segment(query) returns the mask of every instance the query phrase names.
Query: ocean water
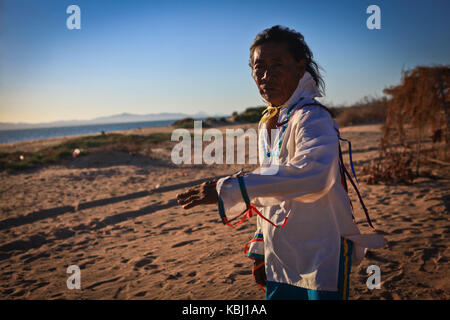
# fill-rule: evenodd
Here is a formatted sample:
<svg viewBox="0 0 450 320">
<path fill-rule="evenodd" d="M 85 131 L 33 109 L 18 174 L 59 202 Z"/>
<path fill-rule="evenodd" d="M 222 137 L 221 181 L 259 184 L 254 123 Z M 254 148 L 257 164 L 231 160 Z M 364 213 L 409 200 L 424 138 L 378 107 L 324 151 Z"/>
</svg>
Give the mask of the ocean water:
<svg viewBox="0 0 450 320">
<path fill-rule="evenodd" d="M 9 130 L 0 130 L 0 143 L 4 143 L 49 138 L 55 137 L 70 136 L 84 134 L 107 132 L 110 132 L 122 130 L 128 130 L 140 128 L 145 128 L 165 126 L 170 125 L 177 120 L 162 120 L 160 121 L 154 121 L 136 122 L 124 123 L 102 124 L 88 125 L 76 126 L 60 127 L 38 128 L 27 129 Z"/>
</svg>

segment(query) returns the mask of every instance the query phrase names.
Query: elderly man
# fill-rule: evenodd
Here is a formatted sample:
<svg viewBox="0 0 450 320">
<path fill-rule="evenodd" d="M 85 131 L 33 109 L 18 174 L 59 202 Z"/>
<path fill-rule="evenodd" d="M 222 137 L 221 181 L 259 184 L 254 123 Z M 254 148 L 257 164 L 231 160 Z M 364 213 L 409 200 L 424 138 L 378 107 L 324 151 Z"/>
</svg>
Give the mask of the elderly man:
<svg viewBox="0 0 450 320">
<path fill-rule="evenodd" d="M 365 248 L 376 248 L 384 245 L 384 239 L 375 234 L 362 235 L 354 222 L 340 160 L 338 128 L 327 109 L 319 104 L 314 98 L 320 96 L 324 86 L 317 65 L 301 34 L 287 28 L 275 26 L 258 34 L 250 48 L 250 64 L 252 75 L 261 95 L 269 104 L 259 124 L 260 155 L 265 165 L 250 173 L 228 176 L 217 181 L 212 180 L 178 195 L 179 204 L 188 209 L 197 205 L 218 203 L 219 210 L 223 223 L 230 224 L 227 215 L 251 211 L 257 214 L 257 228 L 254 238 L 249 244 L 248 256 L 255 260 L 254 276 L 258 284 L 266 287 L 266 299 L 348 299 L 350 265 L 359 263 L 363 257 Z"/>
</svg>

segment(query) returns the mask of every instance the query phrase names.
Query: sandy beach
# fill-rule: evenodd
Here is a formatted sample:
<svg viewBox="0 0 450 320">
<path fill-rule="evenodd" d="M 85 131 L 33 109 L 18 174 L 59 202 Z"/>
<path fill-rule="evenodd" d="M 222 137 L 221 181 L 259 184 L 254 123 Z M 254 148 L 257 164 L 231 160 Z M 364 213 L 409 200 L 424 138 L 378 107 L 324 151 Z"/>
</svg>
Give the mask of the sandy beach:
<svg viewBox="0 0 450 320">
<path fill-rule="evenodd" d="M 177 206 L 176 194 L 206 179 L 231 174 L 243 168 L 250 171 L 256 165 L 176 165 L 171 162 L 170 156 L 174 141 L 152 147 L 151 158 L 114 151 L 87 155 L 56 165 L 13 173 L 0 172 L 0 299 L 224 299 L 228 300 L 251 299 L 265 299 L 264 294 L 255 283 L 251 274 L 252 261 L 245 256 L 243 251 L 245 243 L 253 237 L 256 219 L 252 219 L 235 229 L 222 225 L 216 206 L 211 205 L 185 210 Z M 450 229 L 448 218 L 450 203 L 450 176 L 448 167 L 428 164 L 432 176 L 419 178 L 411 185 L 368 185 L 360 174 L 359 188 L 378 233 L 383 234 L 388 242 L 386 248 L 370 251 L 360 266 L 352 266 L 350 299 L 450 299 L 449 257 Z M 381 134 L 380 125 L 366 125 L 341 128 L 341 135 L 352 141 L 353 159 L 358 175 L 364 164 L 378 156 L 377 147 Z M 34 151 L 46 146 L 57 144 L 73 137 L 65 137 L 0 145 L 0 151 Z M 366 268 L 371 265 L 378 265 L 381 271 L 381 289 L 368 290 Z M 81 268 L 81 289 L 68 290 L 66 281 L 69 276 L 66 271 L 71 264 Z M 355 210 L 354 214 L 362 231 L 371 232 L 355 192 L 351 188 L 350 195 Z M 171 132 L 174 128 L 164 127 L 128 131 L 132 133 Z M 256 125 L 240 125 L 245 129 Z M 343 151 L 347 150 L 346 144 L 341 143 Z M 348 153 L 343 156 L 348 162 Z"/>
</svg>

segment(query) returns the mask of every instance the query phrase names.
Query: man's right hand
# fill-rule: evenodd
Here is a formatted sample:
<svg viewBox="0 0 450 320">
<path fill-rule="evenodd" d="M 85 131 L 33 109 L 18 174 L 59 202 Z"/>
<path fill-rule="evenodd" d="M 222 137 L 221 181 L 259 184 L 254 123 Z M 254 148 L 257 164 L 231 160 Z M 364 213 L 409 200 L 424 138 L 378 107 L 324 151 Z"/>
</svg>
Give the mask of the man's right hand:
<svg viewBox="0 0 450 320">
<path fill-rule="evenodd" d="M 217 180 L 213 179 L 191 188 L 183 193 L 177 194 L 177 200 L 178 204 L 183 206 L 183 209 L 189 209 L 198 205 L 207 204 L 216 204 L 218 201 L 218 196 L 216 188 Z"/>
<path fill-rule="evenodd" d="M 265 269 L 264 260 L 260 259 L 254 259 L 254 268 L 261 264 L 263 265 L 254 270 L 254 276 L 256 283 L 257 283 L 263 286 L 266 286 L 266 276 Z"/>
</svg>

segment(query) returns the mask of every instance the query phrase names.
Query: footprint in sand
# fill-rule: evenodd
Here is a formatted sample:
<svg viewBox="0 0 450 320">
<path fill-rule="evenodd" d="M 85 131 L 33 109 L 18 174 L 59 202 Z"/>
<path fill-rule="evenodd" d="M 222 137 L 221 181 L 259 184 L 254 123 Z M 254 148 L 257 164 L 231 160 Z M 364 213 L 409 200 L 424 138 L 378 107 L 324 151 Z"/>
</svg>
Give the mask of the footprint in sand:
<svg viewBox="0 0 450 320">
<path fill-rule="evenodd" d="M 82 270 L 86 268 L 86 266 L 90 265 L 91 264 L 95 264 L 97 259 L 93 259 L 91 260 L 90 260 L 79 265 L 79 268 Z"/>
<path fill-rule="evenodd" d="M 401 234 L 403 233 L 408 229 L 410 228 L 398 228 L 400 229 L 396 229 L 390 232 L 392 234 Z"/>
<path fill-rule="evenodd" d="M 184 229 L 184 233 L 189 234 L 193 234 L 191 233 L 196 232 L 203 229 L 209 229 L 213 227 L 209 226 L 202 226 L 202 224 L 198 224 L 198 226 L 199 227 L 195 228 L 190 227 L 185 230 Z"/>
<path fill-rule="evenodd" d="M 38 280 L 20 280 L 15 284 L 24 285 L 28 287 L 36 282 Z"/>
<path fill-rule="evenodd" d="M 412 219 L 410 218 L 405 217 L 401 216 L 400 215 L 400 219 L 405 222 L 412 222 Z"/>
<path fill-rule="evenodd" d="M 134 295 L 137 297 L 141 297 L 145 296 L 147 292 L 146 291 L 142 291 Z"/>
<path fill-rule="evenodd" d="M 50 254 L 48 253 L 42 252 L 44 253 L 41 253 L 29 258 L 30 259 L 25 260 L 24 263 L 27 264 L 32 262 L 38 259 L 42 258 L 46 258 L 50 257 Z"/>
<path fill-rule="evenodd" d="M 199 241 L 199 239 L 195 239 L 193 240 L 183 241 L 176 244 L 172 245 L 172 248 L 180 247 L 183 246 L 193 243 L 197 241 Z"/>
<path fill-rule="evenodd" d="M 236 271 L 237 274 L 240 275 L 251 275 L 252 273 L 251 269 L 249 268 L 245 269 L 241 269 Z"/>
<path fill-rule="evenodd" d="M 101 285 L 108 283 L 114 282 L 120 279 L 120 277 L 117 277 L 115 278 L 103 281 L 97 282 L 85 288 L 88 290 L 93 289 Z"/>
<path fill-rule="evenodd" d="M 119 295 L 126 286 L 122 286 L 118 288 L 115 293 L 113 297 L 115 299 L 117 299 Z"/>
<path fill-rule="evenodd" d="M 62 229 L 58 229 L 53 232 L 54 235 L 57 240 L 63 240 L 72 237 L 76 233 L 68 228 L 60 228 Z"/>
<path fill-rule="evenodd" d="M 176 227 L 166 228 L 162 229 L 160 233 L 161 235 L 166 234 L 171 231 L 175 231 L 183 229 L 186 226 L 179 226 L 181 227 Z"/>
<path fill-rule="evenodd" d="M 2 291 L 2 294 L 8 295 L 14 292 L 14 289 L 12 288 L 10 289 L 6 289 Z"/>
<path fill-rule="evenodd" d="M 240 226 L 235 230 L 240 231 L 245 230 L 249 228 L 250 228 L 250 224 L 245 224 Z M 372 220 L 373 222 L 373 219 Z"/>
<path fill-rule="evenodd" d="M 153 255 L 152 256 L 152 252 L 150 252 L 146 254 L 144 258 L 141 259 L 134 263 L 134 269 L 136 270 L 140 268 L 144 268 L 144 270 L 158 269 L 158 265 L 154 264 L 150 264 L 158 257 Z"/>
<path fill-rule="evenodd" d="M 25 291 L 27 290 L 24 289 L 20 290 L 16 292 L 13 294 L 11 295 L 14 297 L 21 297 L 27 292 Z"/>
<path fill-rule="evenodd" d="M 245 268 L 243 264 L 239 263 L 235 263 L 233 267 L 238 270 L 234 271 L 239 275 L 247 275 L 252 274 L 251 268 Z"/>
<path fill-rule="evenodd" d="M 390 199 L 388 198 L 384 198 L 382 199 L 376 202 L 378 203 L 375 204 L 386 205 L 390 205 L 391 203 L 390 204 Z"/>
<path fill-rule="evenodd" d="M 179 272 L 178 272 L 174 275 L 172 275 L 172 274 L 167 277 L 166 280 L 175 280 L 182 277 L 182 274 Z"/>
<path fill-rule="evenodd" d="M 386 277 L 384 281 L 381 282 L 381 286 L 386 285 L 394 284 L 400 280 L 404 277 L 404 270 L 402 266 L 399 271 L 398 269 L 396 272 L 392 273 Z"/>
<path fill-rule="evenodd" d="M 173 220 L 168 220 L 170 221 L 166 221 L 156 226 L 155 229 L 161 228 L 163 226 L 169 223 L 175 221 Z"/>
<path fill-rule="evenodd" d="M 237 274 L 235 273 L 231 273 L 221 282 L 224 283 L 231 284 L 235 282 L 235 278 Z"/>
<path fill-rule="evenodd" d="M 442 256 L 438 247 L 432 247 L 430 248 L 425 248 L 421 250 L 419 259 L 420 259 L 421 264 L 419 268 L 420 271 L 427 272 L 434 272 L 438 265 L 438 260 L 441 260 Z"/>
<path fill-rule="evenodd" d="M 32 292 L 40 288 L 48 285 L 49 284 L 51 283 L 47 282 L 43 282 L 38 284 L 36 286 L 30 290 L 30 292 Z"/>
</svg>

